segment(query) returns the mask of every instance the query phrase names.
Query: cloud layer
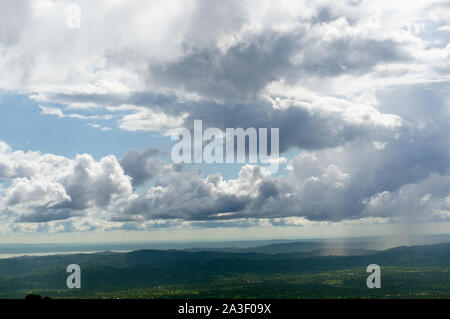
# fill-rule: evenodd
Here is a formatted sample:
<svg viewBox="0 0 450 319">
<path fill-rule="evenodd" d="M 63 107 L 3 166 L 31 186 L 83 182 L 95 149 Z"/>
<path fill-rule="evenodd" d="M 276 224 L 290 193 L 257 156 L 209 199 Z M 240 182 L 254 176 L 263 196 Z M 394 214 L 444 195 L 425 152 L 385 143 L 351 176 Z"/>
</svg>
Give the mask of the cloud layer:
<svg viewBox="0 0 450 319">
<path fill-rule="evenodd" d="M 164 136 L 177 127 L 192 127 L 194 120 L 203 120 L 204 127 L 280 128 L 280 152 L 290 155 L 286 174 L 272 176 L 256 165 L 244 165 L 236 178 L 225 179 L 221 171 L 208 175 L 165 161 L 160 156 L 168 149 L 129 150 L 121 159 L 111 155 L 95 160 L 89 153 L 68 158 L 52 154 L 14 150 L 5 142 L 0 142 L 0 181 L 5 182 L 0 191 L 0 221 L 9 227 L 55 227 L 63 231 L 95 229 L 101 227 L 132 229 L 150 224 L 162 227 L 176 223 L 229 223 L 242 227 L 270 219 L 274 224 L 317 222 L 390 219 L 448 220 L 450 216 L 450 154 L 449 150 L 450 120 L 449 72 L 450 36 L 448 3 L 438 1 L 363 1 L 350 0 L 332 4 L 320 0 L 303 2 L 281 1 L 148 1 L 144 2 L 114 1 L 107 4 L 97 1 L 77 1 L 81 9 L 81 29 L 73 30 L 66 27 L 68 1 L 0 1 L 0 89 L 5 92 L 26 95 L 39 106 L 42 116 L 56 116 L 62 121 L 69 118 L 104 131 L 151 132 Z"/>
</svg>

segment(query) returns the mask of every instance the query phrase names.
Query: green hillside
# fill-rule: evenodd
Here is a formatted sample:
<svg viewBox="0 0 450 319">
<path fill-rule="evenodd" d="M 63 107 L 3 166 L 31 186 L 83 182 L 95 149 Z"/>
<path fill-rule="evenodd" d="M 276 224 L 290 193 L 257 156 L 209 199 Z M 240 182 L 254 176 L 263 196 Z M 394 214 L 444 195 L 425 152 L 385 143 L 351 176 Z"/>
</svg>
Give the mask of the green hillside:
<svg viewBox="0 0 450 319">
<path fill-rule="evenodd" d="M 12 258 L 0 260 L 0 298 L 22 298 L 31 292 L 54 298 L 269 298 L 355 298 L 450 297 L 450 243 L 431 245 L 393 248 L 385 251 L 359 256 L 324 256 L 308 257 L 305 252 L 274 254 L 236 252 L 161 250 L 141 250 L 128 253 L 105 253 Z M 66 266 L 73 263 L 79 264 L 82 270 L 82 289 L 69 290 L 66 286 Z M 367 289 L 366 284 L 366 266 L 375 263 L 382 267 L 382 289 Z"/>
</svg>

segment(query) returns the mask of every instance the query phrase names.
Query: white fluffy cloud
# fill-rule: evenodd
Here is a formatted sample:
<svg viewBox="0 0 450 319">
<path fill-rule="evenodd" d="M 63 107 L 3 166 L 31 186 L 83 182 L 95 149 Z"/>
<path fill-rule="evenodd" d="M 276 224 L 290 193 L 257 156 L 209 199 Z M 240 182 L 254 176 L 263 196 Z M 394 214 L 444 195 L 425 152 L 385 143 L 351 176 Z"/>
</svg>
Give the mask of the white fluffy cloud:
<svg viewBox="0 0 450 319">
<path fill-rule="evenodd" d="M 72 216 L 87 213 L 89 209 L 107 207 L 114 198 L 132 193 L 131 178 L 124 173 L 122 168 L 114 156 L 108 156 L 96 161 L 89 154 L 79 155 L 73 160 L 62 157 L 34 152 L 13 151 L 3 142 L 0 149 L 0 180 L 11 180 L 11 185 L 4 190 L 4 195 L 0 197 L 0 208 L 5 212 L 14 213 L 18 220 L 36 222 L 60 219 L 66 219 Z"/>
</svg>

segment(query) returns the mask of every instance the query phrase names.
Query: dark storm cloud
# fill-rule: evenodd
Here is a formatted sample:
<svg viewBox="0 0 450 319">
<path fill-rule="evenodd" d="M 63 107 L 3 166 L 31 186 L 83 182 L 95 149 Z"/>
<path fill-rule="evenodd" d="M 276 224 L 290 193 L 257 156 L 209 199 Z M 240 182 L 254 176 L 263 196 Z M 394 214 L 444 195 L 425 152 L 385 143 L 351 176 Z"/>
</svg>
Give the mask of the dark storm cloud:
<svg viewBox="0 0 450 319">
<path fill-rule="evenodd" d="M 293 106 L 282 109 L 275 109 L 272 104 L 260 96 L 261 90 L 271 83 L 281 79 L 293 84 L 305 77 L 332 77 L 344 74 L 364 73 L 379 63 L 406 61 L 410 58 L 402 49 L 400 44 L 387 40 L 379 41 L 370 39 L 346 36 L 341 36 L 329 41 L 325 41 L 316 36 L 307 36 L 307 31 L 300 28 L 292 32 L 282 33 L 272 31 L 254 35 L 246 41 L 237 43 L 224 53 L 216 48 L 194 49 L 179 60 L 162 64 L 150 64 L 148 71 L 149 81 L 171 89 L 181 89 L 207 97 L 207 100 L 193 101 L 178 99 L 175 94 L 146 91 L 131 93 L 127 95 L 77 94 L 50 94 L 46 98 L 63 103 L 79 103 L 112 106 L 127 104 L 147 107 L 174 116 L 186 113 L 185 126 L 191 126 L 194 120 L 201 119 L 207 127 L 217 127 L 223 130 L 228 127 L 276 127 L 280 128 L 280 150 L 284 151 L 292 147 L 307 149 L 317 149 L 337 146 L 358 138 L 363 139 L 371 135 L 375 137 L 386 134 L 389 129 L 367 120 L 358 123 L 347 120 L 339 112 L 315 111 L 302 107 Z M 300 61 L 295 61 L 297 56 L 301 56 Z M 133 174 L 135 180 L 140 178 Z"/>
<path fill-rule="evenodd" d="M 203 119 L 205 127 L 217 127 L 221 129 L 231 127 L 280 128 L 280 151 L 283 152 L 292 147 L 297 147 L 303 149 L 318 149 L 342 145 L 349 141 L 360 138 L 375 138 L 391 134 L 394 127 L 388 125 L 384 126 L 373 122 L 369 116 L 362 122 L 347 120 L 344 113 L 331 111 L 326 109 L 313 111 L 298 105 L 292 105 L 283 109 L 276 109 L 267 101 L 260 100 L 260 104 L 240 104 L 230 105 L 210 104 L 202 108 L 197 105 L 193 105 L 193 109 L 186 123 L 192 123 L 196 119 Z"/>
<path fill-rule="evenodd" d="M 47 207 L 43 207 L 41 208 L 36 208 L 32 213 L 28 214 L 21 215 L 17 220 L 18 222 L 23 223 L 42 223 L 52 221 L 65 220 L 70 218 L 75 217 L 83 216 L 83 214 L 78 211 L 70 209 L 54 209 Z"/>
<path fill-rule="evenodd" d="M 125 174 L 131 177 L 132 179 L 133 186 L 139 186 L 143 184 L 147 181 L 161 174 L 164 169 L 164 163 L 156 158 L 155 157 L 161 154 L 162 151 L 159 149 L 150 147 L 146 150 L 142 151 L 130 150 L 121 158 L 119 162 L 124 170 Z"/>
<path fill-rule="evenodd" d="M 307 30 L 300 29 L 287 34 L 271 32 L 256 35 L 247 42 L 238 43 L 223 53 L 217 49 L 207 49 L 196 51 L 184 57 L 179 61 L 162 65 L 149 65 L 149 74 L 151 79 L 169 87 L 178 87 L 190 92 L 195 92 L 211 98 L 219 98 L 229 101 L 255 98 L 258 93 L 270 83 L 282 79 L 290 83 L 294 83 L 301 78 L 313 75 L 322 77 L 335 76 L 347 73 L 363 73 L 379 63 L 386 62 L 405 61 L 409 59 L 409 55 L 403 51 L 400 44 L 390 40 L 378 41 L 364 38 L 344 37 L 337 38 L 331 41 L 325 41 L 317 37 L 307 37 Z M 301 61 L 295 61 L 297 56 L 301 56 Z"/>
</svg>

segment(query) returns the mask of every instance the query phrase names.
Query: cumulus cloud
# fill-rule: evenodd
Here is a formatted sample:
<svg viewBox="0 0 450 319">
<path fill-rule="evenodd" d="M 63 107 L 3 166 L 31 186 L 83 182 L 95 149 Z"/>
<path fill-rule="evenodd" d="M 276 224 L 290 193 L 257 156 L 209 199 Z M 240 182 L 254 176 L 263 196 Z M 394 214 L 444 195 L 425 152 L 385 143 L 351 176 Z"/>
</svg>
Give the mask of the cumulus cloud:
<svg viewBox="0 0 450 319">
<path fill-rule="evenodd" d="M 175 171 L 183 169 L 178 165 L 172 165 L 157 158 L 157 156 L 163 153 L 160 149 L 151 147 L 143 151 L 130 150 L 119 161 L 124 171 L 124 173 L 132 178 L 132 184 L 135 186 L 139 186 L 156 177 L 174 170 Z"/>
<path fill-rule="evenodd" d="M 131 178 L 125 174 L 122 168 L 114 156 L 108 156 L 96 161 L 89 154 L 79 155 L 73 160 L 48 154 L 42 154 L 38 152 L 32 152 L 12 151 L 6 144 L 2 143 L 0 155 L 0 178 L 11 180 L 11 184 L 0 199 L 0 207 L 3 211 L 14 212 L 20 221 L 29 221 L 38 222 L 59 219 L 64 219 L 84 213 L 89 208 L 105 208 L 116 197 L 132 193 Z"/>
<path fill-rule="evenodd" d="M 259 194 L 259 188 L 262 187 L 260 179 L 264 179 L 264 175 L 260 168 L 252 166 L 245 166 L 241 172 L 238 180 L 224 181 L 219 174 L 209 176 L 203 180 L 200 175 L 187 172 L 175 172 L 161 177 L 149 191 L 126 201 L 117 218 L 130 220 L 163 219 L 169 218 L 178 219 L 196 220 L 234 218 L 241 215 L 248 205 L 259 205 L 252 200 L 261 201 L 264 194 Z"/>
</svg>

